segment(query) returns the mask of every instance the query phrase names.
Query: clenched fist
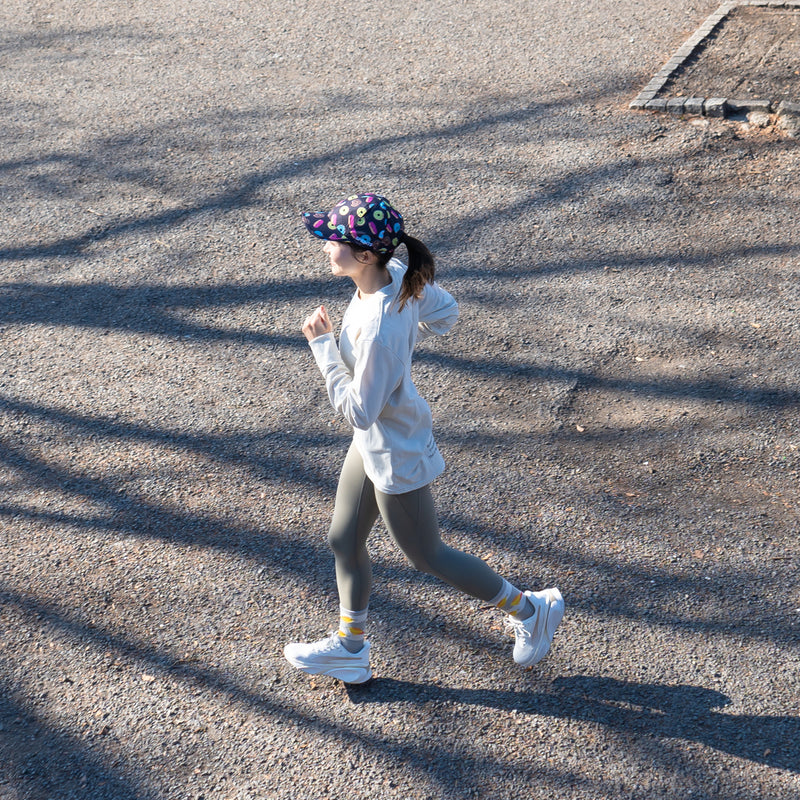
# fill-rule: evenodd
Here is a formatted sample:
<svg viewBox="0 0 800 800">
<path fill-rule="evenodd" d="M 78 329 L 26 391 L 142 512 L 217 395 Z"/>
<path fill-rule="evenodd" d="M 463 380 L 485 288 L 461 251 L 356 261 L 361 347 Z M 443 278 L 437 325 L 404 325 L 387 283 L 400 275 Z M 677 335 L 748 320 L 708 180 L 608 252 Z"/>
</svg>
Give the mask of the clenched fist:
<svg viewBox="0 0 800 800">
<path fill-rule="evenodd" d="M 309 342 L 321 335 L 332 332 L 332 325 L 326 309 L 321 305 L 310 315 L 306 318 L 302 327 L 302 331 Z"/>
</svg>

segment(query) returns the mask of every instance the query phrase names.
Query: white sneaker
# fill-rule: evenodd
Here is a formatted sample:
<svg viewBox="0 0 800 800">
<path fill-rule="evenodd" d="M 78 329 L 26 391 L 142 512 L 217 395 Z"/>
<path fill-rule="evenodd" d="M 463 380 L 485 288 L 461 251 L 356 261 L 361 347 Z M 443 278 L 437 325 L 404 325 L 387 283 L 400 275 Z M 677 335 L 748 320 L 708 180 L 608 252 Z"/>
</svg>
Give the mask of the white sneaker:
<svg viewBox="0 0 800 800">
<path fill-rule="evenodd" d="M 538 592 L 524 591 L 525 595 L 534 607 L 534 614 L 526 620 L 520 620 L 508 615 L 505 624 L 512 629 L 516 639 L 513 653 L 514 661 L 525 667 L 532 666 L 544 658 L 550 648 L 555 630 L 563 618 L 564 610 L 563 598 L 558 588 L 551 588 Z"/>
<path fill-rule="evenodd" d="M 293 643 L 286 645 L 283 651 L 285 658 L 295 667 L 311 675 L 325 675 L 347 683 L 364 683 L 372 677 L 368 656 L 371 643 L 365 642 L 361 650 L 356 653 L 349 652 L 341 643 L 338 633 L 333 631 L 327 638 L 313 643 Z"/>
</svg>

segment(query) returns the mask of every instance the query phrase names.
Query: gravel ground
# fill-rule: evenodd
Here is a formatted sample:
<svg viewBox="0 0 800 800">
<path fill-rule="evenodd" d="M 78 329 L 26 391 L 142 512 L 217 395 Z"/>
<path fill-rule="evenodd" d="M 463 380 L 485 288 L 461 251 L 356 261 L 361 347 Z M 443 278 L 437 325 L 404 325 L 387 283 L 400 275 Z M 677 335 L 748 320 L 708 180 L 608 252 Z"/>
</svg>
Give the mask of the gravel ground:
<svg viewBox="0 0 800 800">
<path fill-rule="evenodd" d="M 11 800 L 445 799 L 800 798 L 800 591 L 798 587 L 800 149 L 776 129 L 631 112 L 627 103 L 717 5 L 689 0 L 448 4 L 422 0 L 398 13 L 341 0 L 334 13 L 306 3 L 6 0 L 1 9 L 2 167 L 0 426 L 0 799 Z M 376 681 L 359 690 L 296 673 L 280 657 L 285 641 L 324 633 L 335 619 L 336 597 L 325 533 L 349 432 L 330 409 L 299 324 L 320 301 L 339 319 L 351 287 L 333 282 L 297 215 L 363 188 L 384 191 L 438 256 L 440 280 L 461 302 L 462 318 L 451 336 L 421 346 L 414 377 L 430 402 L 447 470 L 434 487 L 445 535 L 523 586 L 559 585 L 568 608 L 550 656 L 531 672 L 516 668 L 498 614 L 409 569 L 379 526 L 372 541 L 376 581 L 370 626 Z"/>
</svg>

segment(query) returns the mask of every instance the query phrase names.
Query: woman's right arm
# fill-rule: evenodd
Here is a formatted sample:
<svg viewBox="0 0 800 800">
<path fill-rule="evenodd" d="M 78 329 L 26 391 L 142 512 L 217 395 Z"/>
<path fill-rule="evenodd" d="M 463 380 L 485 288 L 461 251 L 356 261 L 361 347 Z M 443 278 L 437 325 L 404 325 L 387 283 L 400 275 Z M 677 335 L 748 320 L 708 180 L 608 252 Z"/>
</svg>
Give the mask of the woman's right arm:
<svg viewBox="0 0 800 800">
<path fill-rule="evenodd" d="M 333 328 L 327 311 L 324 306 L 319 306 L 314 312 L 305 319 L 302 329 L 307 341 L 311 342 L 315 338 L 324 334 L 332 332 Z"/>
<path fill-rule="evenodd" d="M 389 349 L 374 341 L 361 343 L 358 358 L 352 376 L 343 362 L 332 333 L 327 333 L 310 341 L 311 350 L 326 383 L 327 392 L 332 406 L 354 428 L 365 430 L 375 422 L 404 375 L 404 365 L 401 359 Z"/>
</svg>

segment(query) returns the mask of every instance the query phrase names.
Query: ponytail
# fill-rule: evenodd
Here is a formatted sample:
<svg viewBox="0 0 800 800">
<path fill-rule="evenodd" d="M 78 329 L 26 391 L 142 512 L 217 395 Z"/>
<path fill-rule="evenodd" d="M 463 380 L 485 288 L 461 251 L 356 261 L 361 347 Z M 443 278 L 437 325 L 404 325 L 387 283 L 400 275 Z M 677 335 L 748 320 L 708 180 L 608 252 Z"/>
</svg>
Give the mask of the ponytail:
<svg viewBox="0 0 800 800">
<path fill-rule="evenodd" d="M 404 232 L 400 235 L 402 243 L 406 246 L 408 253 L 408 266 L 403 279 L 401 289 L 398 298 L 400 310 L 404 308 L 406 302 L 412 299 L 421 297 L 425 285 L 434 281 L 435 269 L 434 257 L 425 244 Z"/>
<path fill-rule="evenodd" d="M 403 232 L 399 235 L 401 243 L 405 245 L 408 252 L 408 265 L 405 273 L 397 300 L 401 311 L 409 300 L 421 297 L 425 285 L 434 281 L 435 267 L 434 257 L 423 242 Z M 347 241 L 348 246 L 355 251 L 369 251 L 377 256 L 377 266 L 382 269 L 386 268 L 394 253 L 394 249 L 379 253 L 364 245 Z"/>
</svg>

